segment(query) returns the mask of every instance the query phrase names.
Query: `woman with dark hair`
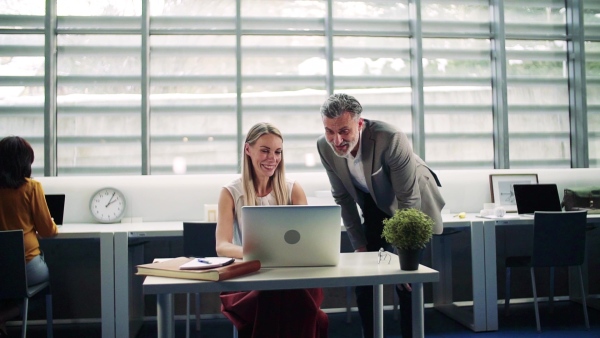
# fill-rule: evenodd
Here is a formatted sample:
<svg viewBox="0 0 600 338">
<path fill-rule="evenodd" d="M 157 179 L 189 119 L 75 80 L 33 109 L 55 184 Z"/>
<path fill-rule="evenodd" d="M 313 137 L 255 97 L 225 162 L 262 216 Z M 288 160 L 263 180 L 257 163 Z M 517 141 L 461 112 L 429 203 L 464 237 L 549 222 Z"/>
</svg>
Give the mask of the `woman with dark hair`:
<svg viewBox="0 0 600 338">
<path fill-rule="evenodd" d="M 23 229 L 24 235 L 25 257 L 27 264 L 26 269 L 28 285 L 34 285 L 47 281 L 49 277 L 49 271 L 39 247 L 38 237 L 52 237 L 58 234 L 57 227 L 50 215 L 41 183 L 31 179 L 31 166 L 34 160 L 34 152 L 30 144 L 23 138 L 16 136 L 10 136 L 0 140 L 0 231 Z M 0 303 L 0 337 L 6 334 L 5 322 L 19 313 L 18 303 Z"/>
</svg>

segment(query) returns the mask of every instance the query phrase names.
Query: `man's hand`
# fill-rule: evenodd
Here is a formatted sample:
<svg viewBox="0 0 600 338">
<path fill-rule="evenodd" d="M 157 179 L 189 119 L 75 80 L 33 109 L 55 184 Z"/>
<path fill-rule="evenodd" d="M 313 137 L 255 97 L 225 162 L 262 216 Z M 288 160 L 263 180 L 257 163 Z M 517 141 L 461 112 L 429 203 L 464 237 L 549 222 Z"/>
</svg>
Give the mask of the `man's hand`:
<svg viewBox="0 0 600 338">
<path fill-rule="evenodd" d="M 413 291 L 412 290 L 412 287 L 407 283 L 402 283 L 404 284 L 399 284 L 397 285 L 400 290 L 405 290 L 409 292 Z"/>
</svg>

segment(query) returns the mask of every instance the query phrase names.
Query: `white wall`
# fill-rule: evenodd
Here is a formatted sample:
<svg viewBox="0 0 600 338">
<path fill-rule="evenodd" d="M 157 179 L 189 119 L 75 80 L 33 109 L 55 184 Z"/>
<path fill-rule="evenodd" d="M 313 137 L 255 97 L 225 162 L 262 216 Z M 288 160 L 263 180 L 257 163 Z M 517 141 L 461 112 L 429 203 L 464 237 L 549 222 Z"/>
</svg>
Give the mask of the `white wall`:
<svg viewBox="0 0 600 338">
<path fill-rule="evenodd" d="M 117 188 L 125 194 L 127 201 L 126 218 L 136 218 L 141 217 L 143 221 L 197 221 L 204 220 L 204 204 L 217 204 L 221 187 L 239 176 L 235 174 L 224 174 L 220 175 L 191 175 L 177 176 L 173 175 L 125 176 L 90 176 L 44 177 L 34 178 L 42 183 L 46 193 L 66 193 L 64 223 L 89 223 L 94 222 L 89 210 L 90 199 L 96 190 L 108 186 Z M 489 174 L 509 174 L 538 173 L 539 183 L 557 183 L 561 199 L 565 187 L 596 185 L 600 184 L 600 169 L 543 169 L 521 170 L 493 170 L 440 170 L 436 172 L 442 184 L 441 192 L 446 201 L 446 207 L 451 213 L 466 212 L 477 212 L 482 209 L 483 203 L 491 201 Z M 332 204 L 332 198 L 326 196 L 330 188 L 325 172 L 312 172 L 310 173 L 288 173 L 288 177 L 296 179 L 303 187 L 309 200 L 309 204 Z"/>
</svg>

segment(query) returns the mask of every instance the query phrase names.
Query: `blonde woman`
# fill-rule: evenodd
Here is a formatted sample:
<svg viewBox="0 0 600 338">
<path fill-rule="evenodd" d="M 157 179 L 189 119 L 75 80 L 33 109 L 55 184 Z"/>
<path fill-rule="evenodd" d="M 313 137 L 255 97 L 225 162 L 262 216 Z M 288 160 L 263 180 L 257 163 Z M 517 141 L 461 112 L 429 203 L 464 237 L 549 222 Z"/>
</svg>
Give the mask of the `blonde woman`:
<svg viewBox="0 0 600 338">
<path fill-rule="evenodd" d="M 223 256 L 239 258 L 243 257 L 240 213 L 243 205 L 274 205 L 307 204 L 305 193 L 299 184 L 285 177 L 283 154 L 283 138 L 279 130 L 269 123 L 258 123 L 249 130 L 244 146 L 242 176 L 222 188 L 219 199 L 216 235 L 216 249 L 219 256 Z M 222 312 L 231 320 L 238 330 L 239 337 L 281 338 L 285 337 L 304 338 L 320 338 L 327 337 L 328 317 L 320 308 L 323 297 L 322 289 L 302 289 L 296 290 L 234 292 L 221 294 Z"/>
</svg>

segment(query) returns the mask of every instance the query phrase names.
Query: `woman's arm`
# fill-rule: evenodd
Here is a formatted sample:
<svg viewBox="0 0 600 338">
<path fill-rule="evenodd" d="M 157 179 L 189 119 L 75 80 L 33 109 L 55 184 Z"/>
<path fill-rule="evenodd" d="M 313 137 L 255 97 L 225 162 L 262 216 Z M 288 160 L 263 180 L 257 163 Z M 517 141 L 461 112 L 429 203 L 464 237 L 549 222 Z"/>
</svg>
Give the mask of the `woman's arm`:
<svg viewBox="0 0 600 338">
<path fill-rule="evenodd" d="M 216 247 L 217 255 L 220 256 L 243 259 L 243 251 L 241 246 L 233 244 L 233 240 L 234 228 L 233 229 L 234 219 L 235 204 L 231 194 L 227 189 L 223 188 L 220 194 L 218 205 L 218 218 L 216 230 Z"/>
<path fill-rule="evenodd" d="M 42 238 L 53 237 L 58 234 L 58 229 L 50 214 L 44 195 L 43 189 L 39 181 L 34 187 L 31 199 L 31 205 L 33 218 L 34 228 L 38 236 Z"/>
<path fill-rule="evenodd" d="M 292 204 L 295 205 L 307 205 L 307 199 L 305 193 L 303 189 L 298 182 L 294 182 L 294 184 L 292 190 Z"/>
</svg>

